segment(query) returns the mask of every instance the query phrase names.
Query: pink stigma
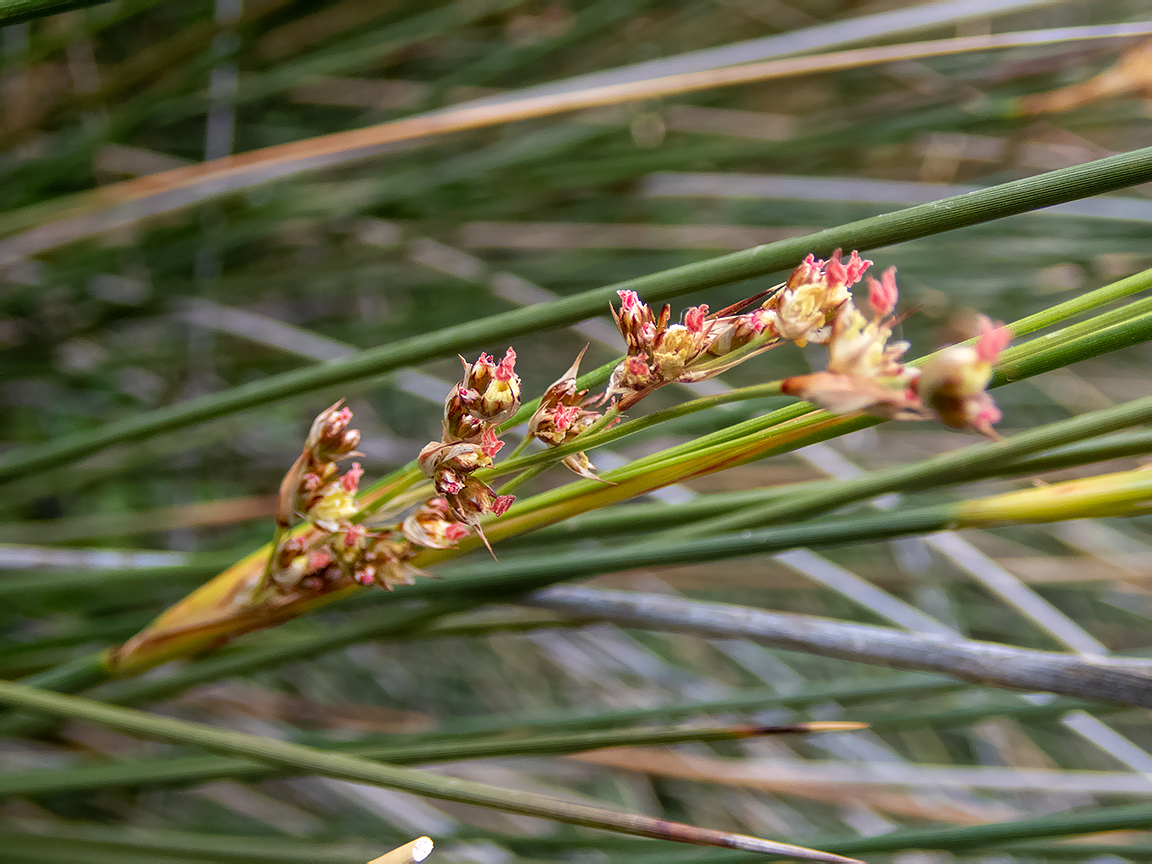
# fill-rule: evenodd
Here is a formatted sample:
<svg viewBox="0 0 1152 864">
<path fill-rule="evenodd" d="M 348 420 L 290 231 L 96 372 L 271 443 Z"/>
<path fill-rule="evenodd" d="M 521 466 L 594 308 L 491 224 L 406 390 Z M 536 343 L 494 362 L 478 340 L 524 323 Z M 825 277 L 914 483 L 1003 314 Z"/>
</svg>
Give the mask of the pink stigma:
<svg viewBox="0 0 1152 864">
<path fill-rule="evenodd" d="M 505 442 L 498 439 L 494 428 L 489 428 L 482 434 L 481 448 L 483 453 L 489 457 L 493 457 L 505 446 Z"/>
<path fill-rule="evenodd" d="M 625 371 L 634 376 L 640 376 L 647 375 L 650 370 L 645 358 L 640 356 L 631 355 L 625 358 Z"/>
<path fill-rule="evenodd" d="M 350 493 L 355 493 L 358 489 L 359 480 L 363 476 L 364 472 L 359 462 L 354 462 L 348 472 L 341 477 L 340 484 L 344 490 Z"/>
<path fill-rule="evenodd" d="M 828 285 L 834 287 L 848 284 L 848 271 L 841 262 L 841 250 L 837 249 L 825 264 L 824 269 L 825 278 Z"/>
<path fill-rule="evenodd" d="M 861 259 L 856 250 L 853 250 L 848 261 L 846 266 L 847 274 L 847 285 L 852 285 L 860 281 L 864 273 L 873 263 L 870 259 Z"/>
<path fill-rule="evenodd" d="M 993 425 L 999 422 L 1002 418 L 1002 413 L 998 408 L 989 398 L 987 404 L 983 405 L 972 419 L 973 426 L 979 427 L 983 425 Z"/>
<path fill-rule="evenodd" d="M 366 529 L 361 525 L 352 525 L 346 532 L 344 538 L 344 546 L 349 547 L 354 546 L 367 535 Z"/>
<path fill-rule="evenodd" d="M 455 542 L 467 537 L 470 533 L 470 529 L 465 524 L 458 522 L 447 524 L 443 532 L 446 539 Z"/>
<path fill-rule="evenodd" d="M 333 559 L 327 552 L 321 551 L 315 551 L 310 554 L 308 558 L 308 562 L 311 568 L 316 569 L 320 569 L 326 567 L 331 564 Z"/>
<path fill-rule="evenodd" d="M 617 293 L 622 302 L 622 311 L 632 311 L 638 309 L 642 305 L 636 292 L 629 290 L 618 290 Z"/>
<path fill-rule="evenodd" d="M 565 431 L 575 422 L 579 415 L 579 408 L 575 406 L 570 406 L 558 405 L 555 410 L 554 415 L 554 425 L 557 430 L 561 431 Z"/>
<path fill-rule="evenodd" d="M 685 325 L 689 331 L 696 333 L 701 332 L 704 327 L 708 312 L 708 305 L 702 305 L 695 307 L 691 307 L 685 311 Z"/>
<path fill-rule="evenodd" d="M 761 309 L 757 309 L 745 316 L 744 320 L 753 331 L 759 335 L 771 320 L 767 310 Z"/>
<path fill-rule="evenodd" d="M 497 516 L 504 515 L 515 501 L 515 496 L 511 495 L 501 495 L 494 498 L 491 505 L 491 512 Z"/>
<path fill-rule="evenodd" d="M 869 287 L 869 303 L 874 311 L 877 318 L 883 318 L 892 313 L 896 305 L 898 294 L 895 278 L 895 267 L 889 267 L 882 275 L 881 282 L 870 277 L 868 281 Z"/>
<path fill-rule="evenodd" d="M 465 484 L 444 470 L 437 479 L 436 486 L 446 494 L 457 494 L 463 490 Z"/>
<path fill-rule="evenodd" d="M 975 347 L 978 359 L 988 363 L 995 363 L 1000 354 L 1009 343 L 1012 336 L 1010 330 L 1002 325 L 993 325 L 991 321 L 986 318 L 981 319 L 981 332 Z"/>
<path fill-rule="evenodd" d="M 509 346 L 503 359 L 497 368 L 495 369 L 494 376 L 497 380 L 508 381 L 512 379 L 515 374 L 514 370 L 516 358 L 516 352 Z"/>
</svg>

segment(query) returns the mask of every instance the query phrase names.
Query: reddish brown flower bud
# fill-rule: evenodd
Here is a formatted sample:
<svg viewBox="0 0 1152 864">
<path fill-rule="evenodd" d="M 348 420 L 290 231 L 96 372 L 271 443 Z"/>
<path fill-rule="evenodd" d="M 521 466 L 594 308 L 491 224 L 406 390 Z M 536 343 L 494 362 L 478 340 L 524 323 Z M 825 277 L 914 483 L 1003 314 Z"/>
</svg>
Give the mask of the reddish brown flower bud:
<svg viewBox="0 0 1152 864">
<path fill-rule="evenodd" d="M 640 352 L 648 347 L 657 334 L 658 330 L 656 319 L 650 307 L 641 301 L 635 291 L 621 290 L 617 292 L 621 300 L 621 308 L 610 307 L 619 331 L 624 339 L 630 353 Z"/>
<path fill-rule="evenodd" d="M 470 527 L 456 520 L 450 515 L 448 503 L 444 498 L 435 498 L 430 500 L 403 522 L 402 530 L 406 538 L 417 545 L 436 549 L 451 548 L 472 532 Z"/>
<path fill-rule="evenodd" d="M 502 445 L 492 432 L 488 441 L 496 444 L 477 444 L 461 442 L 451 443 L 431 442 L 423 448 L 417 459 L 417 464 L 426 477 L 434 478 L 439 471 L 446 470 L 467 473 L 493 465 L 493 460 L 488 451 L 497 452 Z"/>
</svg>

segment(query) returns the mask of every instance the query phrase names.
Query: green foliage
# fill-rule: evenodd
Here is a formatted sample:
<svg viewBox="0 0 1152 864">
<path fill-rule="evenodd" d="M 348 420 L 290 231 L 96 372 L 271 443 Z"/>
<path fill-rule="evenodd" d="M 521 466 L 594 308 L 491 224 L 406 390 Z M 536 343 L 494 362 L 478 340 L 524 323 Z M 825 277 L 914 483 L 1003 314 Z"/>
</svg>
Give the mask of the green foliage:
<svg viewBox="0 0 1152 864">
<path fill-rule="evenodd" d="M 1146 10 L 1132 0 L 903 3 L 873 15 L 844 0 L 717 4 L 636 2 L 376 4 L 367 0 L 88 4 L 4 2 L 1 259 L 4 279 L 0 557 L 4 631 L 0 686 L 6 862 L 364 862 L 425 832 L 438 842 L 432 860 L 682 862 L 763 859 L 761 836 L 868 859 L 921 848 L 966 857 L 1149 860 L 1148 605 L 1148 458 L 1152 259 L 1146 244 L 1152 167 L 1136 43 L 1096 30 L 1088 42 L 1040 31 L 1138 21 Z M 806 256 L 841 247 L 897 267 L 911 358 L 968 336 L 963 317 L 977 311 L 1010 323 L 1014 338 L 992 380 L 1004 440 L 981 442 L 932 424 L 831 417 L 779 395 L 781 379 L 824 367 L 823 348 L 778 347 L 695 389 L 668 385 L 616 423 L 555 451 L 519 450 L 482 476 L 520 500 L 489 528 L 496 555 L 450 550 L 427 557 L 435 576 L 391 592 L 365 590 L 143 675 L 110 680 L 112 651 L 198 585 L 269 541 L 279 480 L 297 456 L 310 419 L 338 397 L 351 400 L 379 510 L 430 492 L 411 460 L 440 430 L 441 405 L 465 355 L 516 347 L 526 403 L 505 429 L 525 423 L 542 392 L 589 342 L 581 386 L 602 388 L 622 351 L 606 313 L 618 290 L 717 309 L 768 288 Z M 655 77 L 818 53 L 810 71 L 732 86 L 656 82 Z M 957 26 L 975 32 L 1029 31 L 1028 47 L 912 46 Z M 768 728 L 811 719 L 866 720 L 872 730 L 761 738 Z M 620 105 L 577 114 L 559 105 L 609 83 L 638 87 Z M 607 482 L 569 479 L 554 461 L 587 449 Z M 692 849 L 667 837 L 743 850 Z"/>
</svg>

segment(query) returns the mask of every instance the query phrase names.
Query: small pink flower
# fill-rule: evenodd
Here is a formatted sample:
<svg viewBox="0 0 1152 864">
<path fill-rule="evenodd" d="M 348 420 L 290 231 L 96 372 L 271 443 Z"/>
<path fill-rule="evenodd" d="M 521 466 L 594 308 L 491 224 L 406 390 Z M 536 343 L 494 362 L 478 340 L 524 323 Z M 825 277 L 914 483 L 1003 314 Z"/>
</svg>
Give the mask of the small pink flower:
<svg viewBox="0 0 1152 864">
<path fill-rule="evenodd" d="M 333 560 L 330 554 L 322 550 L 318 550 L 309 554 L 308 559 L 309 566 L 314 569 L 320 569 L 326 567 L 331 564 Z"/>
<path fill-rule="evenodd" d="M 875 314 L 875 318 L 883 318 L 891 314 L 895 308 L 898 297 L 898 292 L 895 280 L 896 267 L 889 267 L 882 275 L 881 282 L 869 277 L 868 281 L 869 289 L 869 303 Z"/>
</svg>

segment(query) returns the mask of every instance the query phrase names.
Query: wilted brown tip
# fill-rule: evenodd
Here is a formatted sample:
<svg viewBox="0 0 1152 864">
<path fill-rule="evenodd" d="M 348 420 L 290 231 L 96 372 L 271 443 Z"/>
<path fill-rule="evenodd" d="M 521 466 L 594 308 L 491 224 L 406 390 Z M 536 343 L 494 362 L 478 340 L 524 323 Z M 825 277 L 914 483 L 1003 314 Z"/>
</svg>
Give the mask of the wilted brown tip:
<svg viewBox="0 0 1152 864">
<path fill-rule="evenodd" d="M 870 723 L 855 721 L 804 721 L 791 724 L 777 725 L 766 725 L 749 727 L 749 734 L 754 735 L 852 731 L 869 728 Z"/>
</svg>

